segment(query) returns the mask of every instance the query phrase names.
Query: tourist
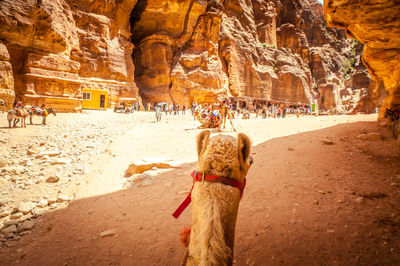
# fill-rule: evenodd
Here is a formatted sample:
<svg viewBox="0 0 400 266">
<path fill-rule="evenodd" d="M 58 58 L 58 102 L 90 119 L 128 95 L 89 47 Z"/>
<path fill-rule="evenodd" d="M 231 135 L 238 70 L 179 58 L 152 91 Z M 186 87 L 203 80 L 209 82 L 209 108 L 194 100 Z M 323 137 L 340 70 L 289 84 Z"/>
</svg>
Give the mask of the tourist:
<svg viewBox="0 0 400 266">
<path fill-rule="evenodd" d="M 22 102 L 20 101 L 18 101 L 15 106 L 15 109 L 22 109 L 23 107 Z"/>
<path fill-rule="evenodd" d="M 184 105 L 183 103 L 182 110 L 182 115 L 185 115 L 186 107 L 185 103 Z"/>
</svg>

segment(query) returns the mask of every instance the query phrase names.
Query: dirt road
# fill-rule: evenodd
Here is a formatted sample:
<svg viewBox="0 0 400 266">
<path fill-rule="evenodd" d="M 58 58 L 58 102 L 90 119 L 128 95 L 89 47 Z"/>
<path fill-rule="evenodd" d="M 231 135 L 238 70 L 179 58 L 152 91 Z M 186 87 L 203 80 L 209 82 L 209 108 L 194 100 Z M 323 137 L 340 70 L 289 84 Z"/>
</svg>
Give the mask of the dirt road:
<svg viewBox="0 0 400 266">
<path fill-rule="evenodd" d="M 94 111 L 83 114 L 59 114 L 48 119 L 49 126 L 29 126 L 25 129 L 0 129 L 0 138 L 3 148 L 0 152 L 7 164 L 2 166 L 0 178 L 3 185 L 0 191 L 3 213 L 9 211 L 9 215 L 2 218 L 2 247 L 0 253 L 0 264 L 45 265 L 177 265 L 185 250 L 179 242 L 179 232 L 190 225 L 190 206 L 177 221 L 170 215 L 184 198 L 191 185 L 190 173 L 196 164 L 195 138 L 199 131 L 191 116 L 163 116 L 161 123 L 155 123 L 154 113 L 137 113 L 129 115 Z M 235 265 L 390 264 L 400 261 L 399 216 L 400 157 L 396 154 L 399 142 L 390 139 L 390 133 L 384 128 L 378 127 L 373 115 L 311 117 L 268 120 L 234 120 L 237 131 L 246 133 L 252 139 L 254 163 L 248 174 L 248 184 L 240 206 L 236 234 Z M 164 162 L 180 167 L 163 170 L 156 169 L 128 178 L 123 177 L 130 163 L 140 164 Z M 19 208 L 22 203 L 32 208 L 25 215 Z M 51 176 L 60 178 L 56 183 L 45 182 Z M 14 225 L 17 232 L 3 232 Z M 6 119 L 2 117 L 0 126 L 6 127 Z M 43 200 L 47 200 L 47 206 L 38 207 Z M 234 134 L 229 126 L 225 133 Z M 50 157 L 49 150 L 57 152 Z M 22 216 L 11 219 L 17 213 Z"/>
</svg>

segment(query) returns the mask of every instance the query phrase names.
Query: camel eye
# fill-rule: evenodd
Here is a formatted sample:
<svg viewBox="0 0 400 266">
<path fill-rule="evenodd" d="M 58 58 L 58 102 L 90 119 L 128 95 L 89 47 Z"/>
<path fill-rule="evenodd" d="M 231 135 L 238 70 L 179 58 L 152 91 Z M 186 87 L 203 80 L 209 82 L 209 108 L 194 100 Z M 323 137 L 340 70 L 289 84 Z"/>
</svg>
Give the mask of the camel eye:
<svg viewBox="0 0 400 266">
<path fill-rule="evenodd" d="M 253 157 L 251 156 L 250 155 L 248 161 L 249 159 L 249 164 L 252 165 L 253 163 Z"/>
</svg>

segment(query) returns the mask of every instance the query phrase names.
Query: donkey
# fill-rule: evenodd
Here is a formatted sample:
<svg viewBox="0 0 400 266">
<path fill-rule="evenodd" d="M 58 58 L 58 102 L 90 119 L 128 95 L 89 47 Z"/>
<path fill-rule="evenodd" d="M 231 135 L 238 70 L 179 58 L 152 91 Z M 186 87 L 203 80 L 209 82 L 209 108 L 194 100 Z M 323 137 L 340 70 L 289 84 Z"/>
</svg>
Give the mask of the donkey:
<svg viewBox="0 0 400 266">
<path fill-rule="evenodd" d="M 16 127 L 17 123 L 21 120 L 21 127 L 26 127 L 26 123 L 25 121 L 28 116 L 29 116 L 29 112 L 24 108 L 20 109 L 14 110 L 9 110 L 7 114 L 8 124 L 9 122 L 9 128 L 11 128 L 11 124 L 13 121 L 13 127 Z"/>
<path fill-rule="evenodd" d="M 41 116 L 42 118 L 42 124 L 46 125 L 46 119 L 49 113 L 50 114 L 54 114 L 52 115 L 56 116 L 56 111 L 54 108 L 50 108 L 43 110 L 37 106 L 33 106 L 29 109 L 28 110 L 30 118 L 30 123 L 33 124 L 32 120 L 33 116 Z"/>
</svg>

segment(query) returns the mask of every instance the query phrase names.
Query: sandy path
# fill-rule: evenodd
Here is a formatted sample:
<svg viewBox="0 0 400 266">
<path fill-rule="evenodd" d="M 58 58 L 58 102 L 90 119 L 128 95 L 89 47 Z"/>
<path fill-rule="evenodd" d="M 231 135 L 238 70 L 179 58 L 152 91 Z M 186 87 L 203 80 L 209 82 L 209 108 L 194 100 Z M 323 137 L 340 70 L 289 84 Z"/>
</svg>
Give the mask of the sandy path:
<svg viewBox="0 0 400 266">
<path fill-rule="evenodd" d="M 375 116 L 342 116 L 338 117 L 311 117 L 299 119 L 236 121 L 235 125 L 251 137 L 254 147 L 252 153 L 256 161 L 248 173 L 248 183 L 239 211 L 235 249 L 235 265 L 382 264 L 394 264 L 400 260 L 400 242 L 398 231 L 400 226 L 399 193 L 400 173 L 399 156 L 395 155 L 398 143 L 390 139 L 388 130 L 376 127 Z M 37 219 L 34 230 L 15 245 L 0 251 L 0 264 L 53 265 L 177 265 L 185 251 L 177 239 L 181 229 L 190 225 L 190 206 L 177 221 L 171 217 L 172 211 L 180 204 L 191 184 L 189 174 L 195 165 L 195 138 L 199 131 L 193 129 L 197 123 L 191 121 L 191 117 L 171 117 L 159 124 L 152 123 L 153 115 L 142 113 L 133 118 L 133 124 L 128 126 L 124 135 L 113 138 L 109 151 L 92 158 L 88 183 L 77 190 L 78 198 L 66 208 L 57 210 L 41 216 Z M 120 190 L 123 180 L 123 173 L 130 161 L 145 157 L 163 157 L 176 161 L 186 162 L 180 168 L 158 174 L 153 185 L 135 184 L 126 189 Z M 385 137 L 384 141 L 359 140 L 358 134 L 378 131 Z M 110 229 L 110 236 L 101 237 L 101 233 Z"/>
<path fill-rule="evenodd" d="M 109 149 L 111 156 L 101 156 L 93 162 L 89 179 L 94 181 L 84 187 L 76 194 L 78 198 L 99 195 L 121 189 L 125 180 L 122 176 L 130 163 L 143 160 L 150 162 L 165 161 L 176 165 L 197 161 L 195 141 L 197 135 L 201 130 L 197 129 L 199 123 L 193 120 L 192 116 L 188 114 L 184 116 L 163 115 L 161 123 L 155 123 L 154 113 L 139 112 L 135 114 L 133 121 L 128 123 L 123 135 L 115 139 Z M 284 119 L 270 119 L 264 120 L 260 119 L 242 120 L 233 120 L 233 124 L 237 132 L 242 132 L 250 136 L 253 146 L 273 138 L 291 135 L 323 128 L 343 123 L 348 123 L 356 121 L 376 121 L 376 115 L 360 115 L 358 116 L 305 117 L 300 118 L 292 117 Z M 221 131 L 225 134 L 236 135 L 229 123 L 227 123 L 226 129 Z M 219 133 L 214 128 L 213 133 Z M 153 174 L 159 174 L 156 170 Z"/>
</svg>

